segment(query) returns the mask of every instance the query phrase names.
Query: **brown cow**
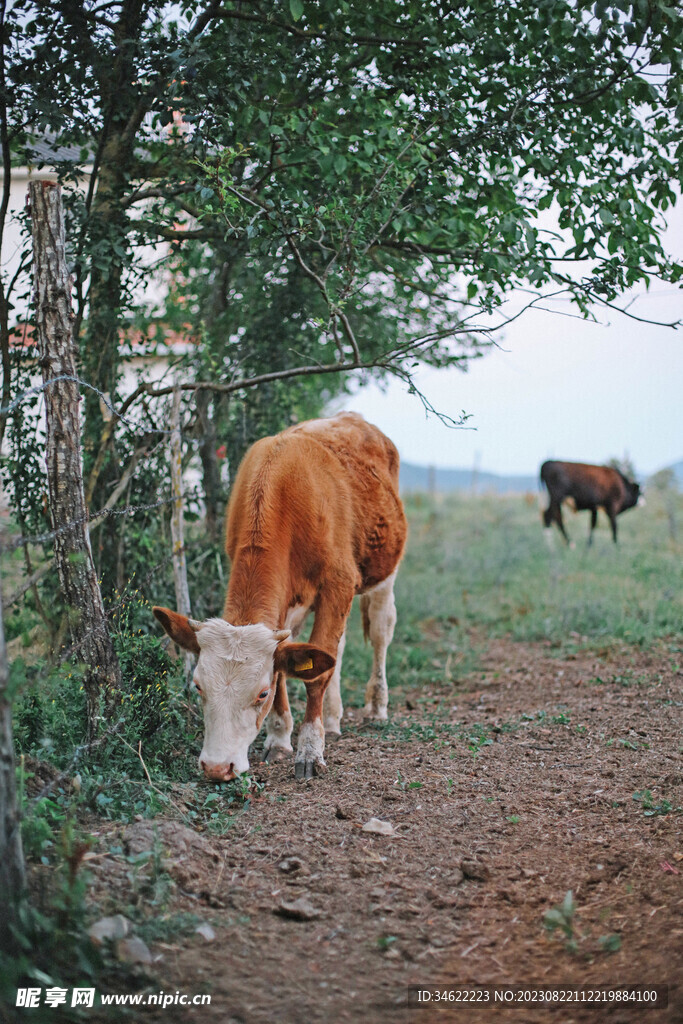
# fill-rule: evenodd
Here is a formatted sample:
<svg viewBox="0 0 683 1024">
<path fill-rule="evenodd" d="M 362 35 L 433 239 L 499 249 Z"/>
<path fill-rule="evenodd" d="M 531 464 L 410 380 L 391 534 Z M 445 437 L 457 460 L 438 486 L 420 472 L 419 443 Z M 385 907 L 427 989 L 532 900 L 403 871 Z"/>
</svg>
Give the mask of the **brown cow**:
<svg viewBox="0 0 683 1024">
<path fill-rule="evenodd" d="M 312 778 L 317 764 L 324 765 L 325 732 L 339 734 L 342 714 L 340 676 L 346 624 L 354 595 L 360 594 L 365 635 L 373 642 L 373 670 L 366 691 L 366 715 L 384 720 L 387 716 L 386 652 L 396 624 L 393 584 L 406 539 L 406 522 L 398 491 L 399 456 L 395 447 L 380 431 L 355 413 L 342 413 L 334 418 L 308 421 L 257 442 L 246 454 L 235 479 L 227 511 L 226 549 L 232 564 L 223 617 L 200 623 L 161 607 L 152 610 L 174 642 L 199 656 L 193 679 L 204 704 L 205 737 L 199 763 L 208 779 L 227 780 L 249 768 L 248 749 L 266 719 L 266 758 L 273 759 L 291 750 L 292 723 L 285 676 L 299 677 L 306 683 L 307 703 L 295 760 L 296 778 Z M 310 610 L 315 615 L 309 644 L 286 642 L 291 633 L 296 636 Z"/>
<path fill-rule="evenodd" d="M 619 470 L 611 467 L 559 461 L 546 461 L 540 468 L 540 478 L 547 488 L 550 496 L 550 504 L 543 514 L 544 526 L 550 528 L 552 521 L 556 523 L 568 544 L 569 538 L 565 530 L 562 518 L 561 505 L 565 499 L 572 498 L 577 511 L 591 510 L 591 517 L 588 544 L 592 544 L 592 536 L 597 520 L 597 507 L 602 507 L 609 516 L 614 542 L 617 543 L 617 531 L 616 518 L 618 514 L 636 505 L 640 498 L 640 488 L 638 484 L 628 480 Z"/>
</svg>

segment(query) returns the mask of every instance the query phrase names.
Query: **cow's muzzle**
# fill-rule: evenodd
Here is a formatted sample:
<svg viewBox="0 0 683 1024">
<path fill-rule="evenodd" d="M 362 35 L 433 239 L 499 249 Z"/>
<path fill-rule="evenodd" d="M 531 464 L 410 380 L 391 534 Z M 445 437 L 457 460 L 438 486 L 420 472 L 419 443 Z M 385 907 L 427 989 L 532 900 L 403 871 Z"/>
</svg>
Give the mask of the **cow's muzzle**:
<svg viewBox="0 0 683 1024">
<path fill-rule="evenodd" d="M 218 782 L 228 782 L 236 777 L 233 763 L 225 764 L 218 764 L 207 761 L 200 758 L 200 766 L 204 773 L 206 779 Z"/>
</svg>

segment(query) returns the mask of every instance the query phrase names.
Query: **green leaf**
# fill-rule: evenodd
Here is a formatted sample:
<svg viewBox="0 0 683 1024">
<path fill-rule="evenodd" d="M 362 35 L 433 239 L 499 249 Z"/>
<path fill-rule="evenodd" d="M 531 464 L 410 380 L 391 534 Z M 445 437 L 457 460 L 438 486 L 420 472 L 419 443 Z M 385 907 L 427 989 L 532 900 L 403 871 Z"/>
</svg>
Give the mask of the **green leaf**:
<svg viewBox="0 0 683 1024">
<path fill-rule="evenodd" d="M 566 923 L 564 915 L 557 908 L 553 908 L 545 913 L 543 918 L 545 926 L 549 929 L 552 930 L 558 927 L 564 927 L 565 923 Z"/>
<path fill-rule="evenodd" d="M 299 21 L 303 14 L 304 10 L 304 6 L 302 0 L 290 0 L 290 10 L 292 17 L 294 21 Z"/>
</svg>

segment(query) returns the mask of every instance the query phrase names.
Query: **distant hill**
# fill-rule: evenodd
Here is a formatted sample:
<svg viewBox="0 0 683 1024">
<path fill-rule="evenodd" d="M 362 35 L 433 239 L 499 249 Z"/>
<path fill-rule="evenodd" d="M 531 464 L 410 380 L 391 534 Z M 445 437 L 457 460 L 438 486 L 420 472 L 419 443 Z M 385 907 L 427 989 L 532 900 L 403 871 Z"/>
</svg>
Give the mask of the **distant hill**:
<svg viewBox="0 0 683 1024">
<path fill-rule="evenodd" d="M 478 494 L 489 493 L 521 493 L 538 490 L 538 480 L 537 476 L 501 476 L 491 473 L 469 469 L 446 469 L 424 466 L 402 462 L 400 470 L 400 488 L 402 492 L 428 492 L 433 489 L 438 493 L 461 491 Z"/>
<path fill-rule="evenodd" d="M 501 494 L 535 492 L 539 489 L 539 480 L 537 476 L 502 476 L 492 473 L 470 469 L 449 468 L 445 469 L 402 462 L 400 472 L 400 488 L 402 493 L 435 491 L 439 493 L 448 493 L 458 491 L 476 494 L 493 493 Z M 679 489 L 683 490 L 683 459 L 665 468 L 673 470 Z"/>
</svg>

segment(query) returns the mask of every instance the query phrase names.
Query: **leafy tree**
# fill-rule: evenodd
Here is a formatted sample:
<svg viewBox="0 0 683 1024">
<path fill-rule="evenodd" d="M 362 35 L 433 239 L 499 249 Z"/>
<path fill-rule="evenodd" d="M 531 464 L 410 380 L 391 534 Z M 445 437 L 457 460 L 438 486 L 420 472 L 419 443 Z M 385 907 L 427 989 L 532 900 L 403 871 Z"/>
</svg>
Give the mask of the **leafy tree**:
<svg viewBox="0 0 683 1024">
<path fill-rule="evenodd" d="M 197 414 L 207 445 L 227 431 L 234 459 L 255 434 L 283 426 L 296 411 L 318 410 L 323 395 L 336 389 L 329 372 L 397 373 L 409 383 L 416 364 L 460 365 L 485 350 L 491 331 L 505 324 L 505 299 L 514 289 L 529 288 L 529 305 L 559 293 L 572 299 L 587 317 L 596 304 L 615 305 L 624 289 L 655 277 L 678 282 L 681 271 L 660 246 L 663 218 L 680 185 L 683 14 L 664 0 L 475 0 L 456 6 L 432 0 L 383 0 L 363 5 L 336 0 L 192 1 L 177 6 L 155 0 L 18 0 L 3 14 L 1 130 L 5 163 L 31 149 L 31 134 L 50 130 L 59 144 L 76 146 L 60 169 L 67 184 L 91 164 L 88 192 L 71 203 L 83 375 L 114 399 L 121 370 L 120 331 L 135 319 L 135 286 L 150 273 L 149 246 L 176 271 L 173 300 L 155 315 L 165 323 L 182 312 L 200 341 L 184 387 L 200 396 Z M 99 396 L 86 396 L 86 444 L 92 503 L 101 505 L 131 456 L 113 421 L 103 422 Z M 125 407 L 166 394 L 166 389 L 145 383 Z M 205 448 L 205 482 L 217 468 Z"/>
</svg>

